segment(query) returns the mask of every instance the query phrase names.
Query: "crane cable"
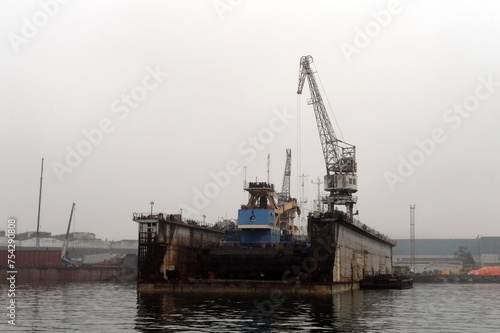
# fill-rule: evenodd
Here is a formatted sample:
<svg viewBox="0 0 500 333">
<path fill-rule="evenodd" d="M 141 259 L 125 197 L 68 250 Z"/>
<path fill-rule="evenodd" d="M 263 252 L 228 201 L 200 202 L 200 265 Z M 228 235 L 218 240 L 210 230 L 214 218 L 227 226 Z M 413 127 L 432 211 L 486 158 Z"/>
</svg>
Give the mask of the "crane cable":
<svg viewBox="0 0 500 333">
<path fill-rule="evenodd" d="M 301 190 L 301 182 L 298 180 L 301 175 L 301 110 L 300 105 L 301 99 L 301 95 L 297 93 L 297 107 L 296 105 L 297 111 L 297 190 L 298 204 L 301 211 L 302 209 L 302 199 L 303 201 Z M 298 223 L 299 234 L 301 234 L 301 230 L 302 226 L 300 215 L 299 214 Z"/>
<path fill-rule="evenodd" d="M 342 141 L 345 141 L 343 134 L 339 125 L 336 118 L 330 103 L 328 97 L 324 88 L 318 72 L 316 68 L 315 64 L 313 64 L 314 68 L 314 71 L 316 74 L 320 83 L 323 93 L 327 101 L 329 108 L 330 113 L 332 116 L 339 131 L 339 133 L 342 139 Z"/>
<path fill-rule="evenodd" d="M 301 116 L 300 103 L 301 101 L 300 96 L 302 95 L 297 94 L 297 176 L 301 176 Z M 300 197 L 300 182 L 297 182 L 297 192 L 299 195 L 299 201 L 301 200 Z"/>
</svg>

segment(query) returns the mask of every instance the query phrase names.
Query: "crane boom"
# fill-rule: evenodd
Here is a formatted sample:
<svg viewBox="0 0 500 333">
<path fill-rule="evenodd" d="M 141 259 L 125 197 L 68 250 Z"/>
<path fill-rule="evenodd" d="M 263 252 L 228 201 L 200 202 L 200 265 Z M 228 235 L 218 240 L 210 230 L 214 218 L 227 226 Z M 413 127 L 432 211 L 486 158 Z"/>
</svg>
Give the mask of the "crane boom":
<svg viewBox="0 0 500 333">
<path fill-rule="evenodd" d="M 338 160 L 338 154 L 337 139 L 326 110 L 318 87 L 311 68 L 310 64 L 313 60 L 311 56 L 303 56 L 300 61 L 299 84 L 297 94 L 301 94 L 306 77 L 307 77 L 311 95 L 311 99 L 308 100 L 308 104 L 313 104 L 315 115 L 320 138 L 327 170 L 327 174 L 332 174 L 334 171 L 336 163 Z"/>
<path fill-rule="evenodd" d="M 66 254 L 68 245 L 69 235 L 72 219 L 75 206 L 75 202 L 74 204 L 73 202 L 70 214 L 70 216 L 68 224 L 67 231 L 63 245 L 61 253 L 61 260 L 69 264 L 71 264 L 71 262 L 70 260 L 66 258 Z"/>
<path fill-rule="evenodd" d="M 355 151 L 355 146 L 342 141 L 337 138 L 334 131 L 320 93 L 311 65 L 314 60 L 311 55 L 301 57 L 300 61 L 299 78 L 297 94 L 302 94 L 304 83 L 307 77 L 311 95 L 311 99 L 307 102 L 313 106 L 318 130 L 324 157 L 327 172 L 324 183 L 325 190 L 331 192 L 328 200 L 328 211 L 333 211 L 335 205 L 345 205 L 347 210 L 348 215 L 352 218 L 352 208 L 357 198 L 351 195 L 357 191 L 357 183 Z"/>
</svg>

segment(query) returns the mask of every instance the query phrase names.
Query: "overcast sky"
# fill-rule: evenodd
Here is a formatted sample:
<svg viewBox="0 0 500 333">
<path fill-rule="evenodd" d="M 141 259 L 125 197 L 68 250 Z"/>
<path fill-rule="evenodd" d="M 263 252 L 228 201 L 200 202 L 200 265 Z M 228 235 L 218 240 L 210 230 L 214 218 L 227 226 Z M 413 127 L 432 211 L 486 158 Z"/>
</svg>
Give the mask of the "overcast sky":
<svg viewBox="0 0 500 333">
<path fill-rule="evenodd" d="M 246 0 L 188 1 L 0 1 L 0 134 L 0 214 L 5 230 L 9 216 L 18 218 L 18 232 L 36 230 L 41 159 L 45 157 L 40 230 L 60 234 L 66 231 L 72 201 L 77 205 L 72 231 L 94 232 L 99 239 L 137 239 L 137 224 L 132 221 L 132 212 L 148 212 L 154 200 L 154 211 L 180 214 L 213 223 L 222 217 L 236 218 L 239 206 L 247 200 L 242 188 L 244 179 L 267 181 L 267 158 L 270 154 L 270 180 L 281 190 L 287 148 L 292 148 L 292 196 L 300 198 L 300 175 L 304 173 L 305 213 L 310 210 L 318 188 L 311 182 L 323 177 L 326 170 L 312 107 L 306 104 L 310 93 L 307 84 L 299 100 L 297 92 L 300 56 L 311 55 L 331 108 L 345 140 L 357 147 L 359 189 L 357 209 L 361 221 L 393 238 L 409 238 L 409 204 L 416 204 L 416 238 L 474 238 L 478 235 L 499 236 L 500 152 L 500 26 L 498 1 L 252 1 Z"/>
</svg>

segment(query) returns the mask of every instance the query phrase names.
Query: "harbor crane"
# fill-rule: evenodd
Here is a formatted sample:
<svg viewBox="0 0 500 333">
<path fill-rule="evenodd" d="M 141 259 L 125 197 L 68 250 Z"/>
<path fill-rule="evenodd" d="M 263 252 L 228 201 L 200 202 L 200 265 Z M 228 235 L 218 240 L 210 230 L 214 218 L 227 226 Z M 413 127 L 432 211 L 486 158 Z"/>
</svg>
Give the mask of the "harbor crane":
<svg viewBox="0 0 500 333">
<path fill-rule="evenodd" d="M 355 155 L 355 146 L 340 140 L 336 136 L 331 123 L 316 81 L 311 65 L 314 60 L 311 55 L 301 57 L 300 61 L 299 78 L 297 94 L 302 94 L 303 86 L 307 77 L 311 96 L 307 103 L 313 106 L 325 162 L 326 166 L 326 174 L 324 178 L 324 190 L 329 192 L 326 202 L 328 206 L 328 212 L 333 212 L 338 205 L 345 206 L 347 214 L 352 221 L 353 215 L 353 206 L 358 199 L 351 194 L 357 192 L 357 165 Z"/>
</svg>

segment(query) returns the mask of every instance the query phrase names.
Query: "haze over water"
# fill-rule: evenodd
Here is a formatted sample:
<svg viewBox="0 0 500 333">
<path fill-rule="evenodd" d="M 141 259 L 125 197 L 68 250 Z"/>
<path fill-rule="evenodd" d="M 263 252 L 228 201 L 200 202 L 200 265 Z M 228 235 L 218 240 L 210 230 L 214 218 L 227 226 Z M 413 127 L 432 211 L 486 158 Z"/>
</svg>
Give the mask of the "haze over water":
<svg viewBox="0 0 500 333">
<path fill-rule="evenodd" d="M 498 310 L 500 306 L 500 284 L 419 284 L 413 290 L 355 291 L 327 297 L 295 297 L 277 294 L 256 296 L 249 295 L 178 295 L 137 293 L 135 284 L 127 285 L 107 283 L 89 284 L 77 283 L 38 286 L 32 285 L 18 285 L 16 293 L 16 326 L 8 325 L 5 309 L 0 326 L 0 331 L 41 332 L 179 332 L 459 332 L 497 332 L 500 325 Z M 1 295 L 7 295 L 6 285 L 0 287 Z M 2 308 L 6 309 L 6 303 L 2 301 Z"/>
</svg>

